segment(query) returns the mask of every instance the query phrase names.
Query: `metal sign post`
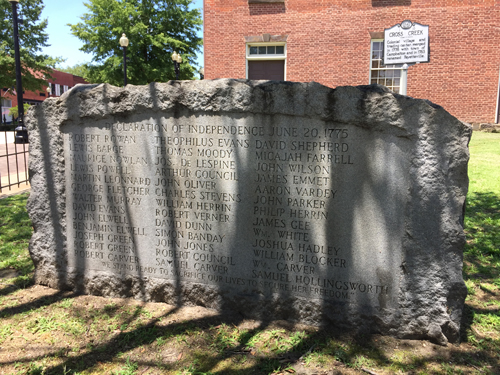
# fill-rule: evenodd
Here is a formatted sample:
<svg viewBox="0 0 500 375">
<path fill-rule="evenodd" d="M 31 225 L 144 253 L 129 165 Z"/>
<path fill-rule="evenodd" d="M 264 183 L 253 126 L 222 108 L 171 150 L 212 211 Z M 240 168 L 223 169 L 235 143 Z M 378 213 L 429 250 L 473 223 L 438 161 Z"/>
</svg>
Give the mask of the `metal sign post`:
<svg viewBox="0 0 500 375">
<path fill-rule="evenodd" d="M 430 62 L 429 33 L 429 26 L 411 22 L 410 20 L 406 20 L 398 24 L 384 30 L 384 44 L 383 65 L 403 64 L 401 74 L 401 79 L 400 90 L 401 94 L 406 95 L 407 91 L 407 85 L 408 69 L 410 65 L 417 63 L 425 63 Z"/>
</svg>

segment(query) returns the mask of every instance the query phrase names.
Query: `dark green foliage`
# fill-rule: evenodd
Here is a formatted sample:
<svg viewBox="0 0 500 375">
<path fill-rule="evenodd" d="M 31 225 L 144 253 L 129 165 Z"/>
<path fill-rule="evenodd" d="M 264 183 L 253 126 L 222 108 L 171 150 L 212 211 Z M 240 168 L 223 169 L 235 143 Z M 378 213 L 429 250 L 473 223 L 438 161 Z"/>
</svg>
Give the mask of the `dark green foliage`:
<svg viewBox="0 0 500 375">
<path fill-rule="evenodd" d="M 68 73 L 81 77 L 86 78 L 87 74 L 87 69 L 85 64 L 77 64 L 71 67 L 61 68 L 56 69 L 59 71 Z"/>
<path fill-rule="evenodd" d="M 50 76 L 51 70 L 60 59 L 55 59 L 41 53 L 41 48 L 47 46 L 48 35 L 44 32 L 47 25 L 47 20 L 41 20 L 40 18 L 43 7 L 43 0 L 21 0 L 18 6 L 18 18 L 22 19 L 23 23 L 19 25 L 20 53 L 22 65 L 22 82 L 24 90 L 34 91 L 40 90 L 47 81 L 46 77 Z M 15 76 L 15 62 L 13 29 L 12 8 L 11 4 L 5 0 L 0 1 L 0 88 L 11 88 L 16 87 Z"/>
<path fill-rule="evenodd" d="M 16 107 L 11 107 L 9 110 L 9 115 L 13 116 L 15 118 L 19 117 L 18 116 L 18 106 L 14 106 Z M 31 106 L 30 104 L 24 103 L 23 102 L 24 112 L 26 114 L 28 110 Z"/>
<path fill-rule="evenodd" d="M 130 41 L 127 50 L 127 75 L 129 84 L 142 85 L 152 82 L 165 82 L 175 78 L 174 66 L 170 56 L 175 50 L 183 56 L 180 75 L 180 79 L 193 79 L 195 70 L 193 66 L 196 53 L 202 45 L 202 41 L 196 34 L 201 28 L 202 22 L 200 10 L 189 10 L 190 0 L 90 0 L 86 5 L 89 11 L 81 17 L 82 22 L 71 26 L 72 33 L 84 42 L 82 51 L 93 54 L 92 64 L 87 64 L 85 78 L 95 83 L 106 82 L 115 85 L 123 85 L 123 51 L 118 41 L 124 32 Z"/>
</svg>

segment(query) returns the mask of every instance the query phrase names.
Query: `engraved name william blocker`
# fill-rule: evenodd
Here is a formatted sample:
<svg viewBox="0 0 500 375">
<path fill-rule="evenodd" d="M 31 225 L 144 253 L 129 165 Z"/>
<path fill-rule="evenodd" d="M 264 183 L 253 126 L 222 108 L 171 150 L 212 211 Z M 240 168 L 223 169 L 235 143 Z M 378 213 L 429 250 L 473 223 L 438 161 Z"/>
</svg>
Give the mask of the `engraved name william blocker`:
<svg viewBox="0 0 500 375">
<path fill-rule="evenodd" d="M 467 190 L 467 146 L 471 128 L 429 101 L 396 95 L 380 85 L 331 88 L 312 83 L 230 80 L 176 81 L 121 88 L 104 85 L 77 86 L 59 98 L 50 98 L 30 110 L 26 120 L 30 135 L 30 172 L 32 189 L 28 206 L 35 230 L 29 247 L 35 263 L 37 283 L 113 297 L 128 297 L 172 303 L 190 303 L 221 310 L 231 308 L 248 317 L 298 320 L 310 324 L 328 323 L 403 337 L 429 338 L 438 343 L 458 340 L 466 289 L 462 278 L 463 206 Z"/>
</svg>

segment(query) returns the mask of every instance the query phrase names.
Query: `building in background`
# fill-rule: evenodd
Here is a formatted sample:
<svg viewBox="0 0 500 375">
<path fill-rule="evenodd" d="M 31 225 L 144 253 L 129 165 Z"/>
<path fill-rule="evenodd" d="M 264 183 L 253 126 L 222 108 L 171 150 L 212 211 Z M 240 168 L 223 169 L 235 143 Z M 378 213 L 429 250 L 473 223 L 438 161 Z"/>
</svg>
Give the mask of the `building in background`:
<svg viewBox="0 0 500 375">
<path fill-rule="evenodd" d="M 48 81 L 48 86 L 50 89 L 50 93 L 45 86 L 41 91 L 32 92 L 26 90 L 23 94 L 24 103 L 32 105 L 37 105 L 42 102 L 48 97 L 56 97 L 61 95 L 77 84 L 82 83 L 87 83 L 83 78 L 75 75 L 54 70 L 52 72 L 52 77 Z M 9 108 L 17 106 L 17 96 L 14 88 L 1 88 L 2 123 L 9 123 L 13 120 L 9 113 Z"/>
<path fill-rule="evenodd" d="M 429 99 L 462 120 L 475 123 L 493 123 L 499 121 L 499 90 L 500 0 L 262 0 L 204 0 L 204 70 L 206 79 L 227 78 L 266 79 L 309 82 L 315 81 L 330 87 L 380 83 L 399 93 L 401 66 L 383 66 L 382 61 L 384 30 L 407 20 L 429 26 L 430 46 L 430 62 L 414 65 L 409 68 L 407 94 L 412 97 Z"/>
</svg>

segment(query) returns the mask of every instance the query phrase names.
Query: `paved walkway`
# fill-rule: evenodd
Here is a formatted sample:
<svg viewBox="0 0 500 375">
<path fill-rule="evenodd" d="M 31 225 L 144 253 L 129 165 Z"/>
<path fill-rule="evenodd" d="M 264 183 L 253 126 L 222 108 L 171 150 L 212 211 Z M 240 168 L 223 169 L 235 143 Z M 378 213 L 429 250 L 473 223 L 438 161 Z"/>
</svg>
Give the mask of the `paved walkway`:
<svg viewBox="0 0 500 375">
<path fill-rule="evenodd" d="M 25 182 L 20 182 L 28 179 L 28 173 L 27 169 L 29 152 L 28 154 L 29 144 L 19 144 L 10 143 L 6 144 L 0 145 L 0 185 L 1 187 L 0 198 L 10 195 L 17 194 L 25 191 L 29 191 L 30 187 L 29 183 Z M 15 184 L 15 185 L 8 187 L 9 184 Z"/>
<path fill-rule="evenodd" d="M 2 190 L 0 194 L 0 199 L 13 195 L 19 194 L 30 191 L 31 187 L 30 185 L 25 183 L 22 183 L 18 185 L 20 186 L 16 185 L 10 187 L 10 191 L 8 187 L 4 188 L 2 188 Z"/>
</svg>

